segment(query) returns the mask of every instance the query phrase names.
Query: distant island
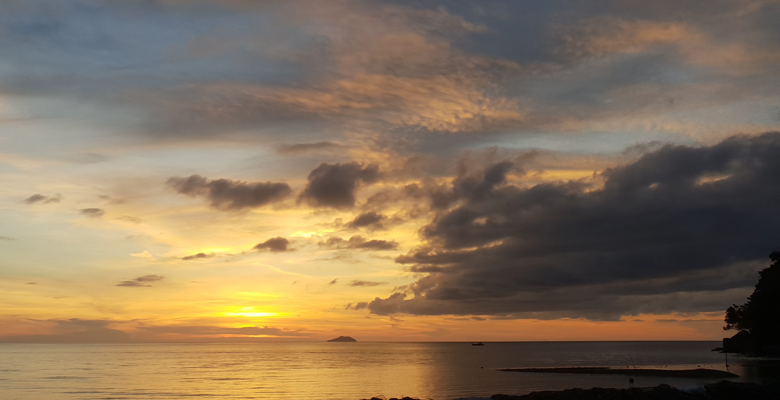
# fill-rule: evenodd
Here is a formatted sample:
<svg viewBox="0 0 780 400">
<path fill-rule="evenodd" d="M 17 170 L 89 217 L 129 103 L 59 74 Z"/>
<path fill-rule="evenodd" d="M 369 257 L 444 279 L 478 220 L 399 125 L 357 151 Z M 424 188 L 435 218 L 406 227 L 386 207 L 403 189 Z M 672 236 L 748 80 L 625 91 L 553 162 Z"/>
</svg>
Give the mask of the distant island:
<svg viewBox="0 0 780 400">
<path fill-rule="evenodd" d="M 357 342 L 357 340 L 349 336 L 338 336 L 340 337 L 336 338 L 326 341 L 329 342 Z"/>
</svg>

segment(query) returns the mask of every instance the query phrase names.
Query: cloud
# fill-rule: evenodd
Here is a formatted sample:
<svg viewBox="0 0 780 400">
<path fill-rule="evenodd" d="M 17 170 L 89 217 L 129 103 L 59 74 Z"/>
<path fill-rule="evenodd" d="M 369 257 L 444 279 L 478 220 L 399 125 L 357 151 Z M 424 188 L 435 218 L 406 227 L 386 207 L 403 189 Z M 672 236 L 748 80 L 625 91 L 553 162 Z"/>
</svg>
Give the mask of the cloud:
<svg viewBox="0 0 780 400">
<path fill-rule="evenodd" d="M 289 337 L 306 336 L 307 334 L 298 330 L 290 330 L 282 328 L 263 326 L 250 326 L 237 328 L 216 326 L 200 325 L 156 325 L 154 326 L 142 326 L 138 328 L 143 332 L 157 335 L 164 334 L 171 334 L 193 336 L 220 336 L 224 335 L 239 336 L 278 336 Z"/>
<path fill-rule="evenodd" d="M 327 284 L 330 286 L 335 285 L 337 283 L 337 279 L 339 278 L 336 278 L 334 279 Z"/>
<path fill-rule="evenodd" d="M 325 117 L 348 121 L 354 120 L 369 121 L 381 125 L 435 132 L 472 132 L 506 126 L 516 126 L 526 118 L 516 99 L 492 94 L 484 77 L 480 76 L 480 68 L 487 70 L 517 69 L 513 64 L 463 60 L 468 63 L 467 69 L 472 69 L 471 76 L 457 75 L 453 72 L 436 70 L 438 66 L 431 66 L 431 71 L 425 71 L 423 66 L 417 72 L 427 76 L 402 76 L 378 73 L 359 73 L 339 79 L 328 80 L 310 88 L 278 88 L 220 85 L 210 86 L 195 93 L 210 103 L 225 103 L 226 109 L 217 108 L 212 104 L 194 104 L 192 110 L 171 110 L 172 113 L 201 113 L 202 118 L 230 122 L 229 116 L 241 119 L 259 119 L 259 115 L 251 113 L 255 110 L 276 110 L 276 118 L 307 120 Z"/>
<path fill-rule="evenodd" d="M 388 218 L 383 215 L 372 211 L 361 214 L 354 218 L 352 221 L 347 224 L 347 226 L 354 229 L 364 227 L 370 227 L 373 229 L 383 229 L 382 221 Z"/>
<path fill-rule="evenodd" d="M 289 249 L 289 240 L 285 238 L 281 237 L 276 237 L 267 240 L 253 247 L 253 249 L 258 251 L 267 250 L 274 253 L 292 251 L 292 249 Z"/>
<path fill-rule="evenodd" d="M 85 216 L 92 218 L 100 218 L 104 216 L 105 212 L 103 209 L 97 208 L 86 208 L 80 210 L 80 213 Z"/>
<path fill-rule="evenodd" d="M 319 242 L 318 245 L 322 247 L 327 247 L 335 249 L 352 249 L 375 250 L 379 251 L 384 250 L 394 250 L 398 248 L 399 244 L 393 240 L 389 241 L 383 240 L 368 240 L 359 235 L 354 235 L 349 240 L 345 240 L 339 237 L 331 237 L 324 241 Z"/>
<path fill-rule="evenodd" d="M 106 327 L 114 322 L 107 320 L 84 320 L 76 318 L 64 320 L 35 321 L 43 323 L 54 323 L 57 331 L 65 331 L 64 333 L 48 334 L 19 335 L 0 337 L 0 342 L 7 343 L 121 343 L 130 341 L 130 335 L 122 331 Z"/>
<path fill-rule="evenodd" d="M 358 310 L 365 309 L 369 306 L 367 302 L 359 302 L 354 304 L 352 303 L 345 305 L 345 310 Z"/>
<path fill-rule="evenodd" d="M 6 236 L 0 236 L 0 241 L 10 241 L 14 240 L 13 238 Z"/>
<path fill-rule="evenodd" d="M 620 52 L 633 53 L 645 51 L 652 46 L 662 44 L 677 44 L 689 41 L 702 41 L 701 34 L 697 32 L 691 27 L 684 24 L 665 21 L 654 21 L 650 20 L 628 21 L 615 18 L 602 17 L 581 22 L 573 27 L 567 27 L 566 37 L 562 38 L 565 45 L 558 49 L 559 53 L 567 55 L 576 59 L 584 58 L 597 57 Z"/>
<path fill-rule="evenodd" d="M 19 335 L 0 337 L 0 343 L 119 343 L 144 341 L 185 340 L 189 341 L 210 340 L 233 340 L 242 338 L 249 339 L 261 336 L 290 337 L 299 337 L 308 335 L 305 330 L 280 328 L 265 326 L 248 326 L 237 328 L 214 325 L 147 325 L 134 321 L 88 320 L 74 318 L 70 319 L 36 320 L 31 321 L 41 325 L 38 330 L 52 330 L 57 333 L 45 334 Z M 132 323 L 133 328 L 132 335 L 121 330 L 110 328 L 111 325 Z"/>
<path fill-rule="evenodd" d="M 695 147 L 669 145 L 648 153 L 635 162 L 603 171 L 604 186 L 599 188 L 580 181 L 539 184 L 528 188 L 505 183 L 504 174 L 508 166 L 497 164 L 479 173 L 463 173 L 452 181 L 453 200 L 421 231 L 426 243 L 395 261 L 409 266 L 411 272 L 425 274 L 405 292 L 369 302 L 372 313 L 453 314 L 473 315 L 520 314 L 541 317 L 584 317 L 596 319 L 616 319 L 623 315 L 685 311 L 721 311 L 752 285 L 764 255 L 778 246 L 780 219 L 776 204 L 780 204 L 780 157 L 780 133 L 774 132 L 754 137 L 735 136 L 713 146 Z"/>
<path fill-rule="evenodd" d="M 123 281 L 115 285 L 121 287 L 153 287 L 148 283 L 156 282 L 164 279 L 164 276 L 154 275 L 146 275 L 130 280 Z"/>
<path fill-rule="evenodd" d="M 206 197 L 210 202 L 210 206 L 224 211 L 240 211 L 251 208 L 255 208 L 280 201 L 291 194 L 292 190 L 287 183 L 258 182 L 252 183 L 224 179 L 210 180 L 199 175 L 193 175 L 187 178 L 171 177 L 165 184 L 180 193 L 193 197 Z"/>
<path fill-rule="evenodd" d="M 642 19 L 601 16 L 584 20 L 562 29 L 565 33 L 561 39 L 565 43 L 555 51 L 559 54 L 578 59 L 586 59 L 623 53 L 628 54 L 654 53 L 659 54 L 676 54 L 688 64 L 694 66 L 723 68 L 727 75 L 740 75 L 759 72 L 763 69 L 777 64 L 780 58 L 777 54 L 776 44 L 748 45 L 741 43 L 733 36 L 726 38 L 712 31 L 712 27 L 694 19 L 673 21 L 666 19 Z M 744 33 L 753 29 L 744 26 L 736 30 Z M 744 22 L 737 19 L 728 22 L 737 25 Z M 759 34 L 755 39 L 768 39 Z"/>
<path fill-rule="evenodd" d="M 187 256 L 181 258 L 182 260 L 187 261 L 201 259 L 212 258 L 216 256 L 213 254 L 207 254 L 200 252 L 202 253 L 199 253 Z"/>
<path fill-rule="evenodd" d="M 302 143 L 282 146 L 277 149 L 277 154 L 282 155 L 295 155 L 318 152 L 337 150 L 346 148 L 346 146 L 328 141 L 321 141 L 323 142 L 307 143 Z"/>
<path fill-rule="evenodd" d="M 331 164 L 323 163 L 308 174 L 308 183 L 298 200 L 303 201 L 314 207 L 329 207 L 339 209 L 345 209 L 353 207 L 356 201 L 355 192 L 360 183 L 369 184 L 376 182 L 379 178 L 378 166 L 374 164 L 365 166 L 356 162 Z"/>
<path fill-rule="evenodd" d="M 349 286 L 356 287 L 370 287 L 379 286 L 388 283 L 386 282 L 364 281 L 360 280 L 355 280 L 351 282 L 350 282 Z"/>
<path fill-rule="evenodd" d="M 280 56 L 296 64 L 299 69 L 326 72 L 308 76 L 306 85 L 253 84 L 251 79 L 215 82 L 189 88 L 181 98 L 165 102 L 160 112 L 164 118 L 176 118 L 174 124 L 219 127 L 288 121 L 307 122 L 326 120 L 348 125 L 358 122 L 426 131 L 452 131 L 463 132 L 522 119 L 522 113 L 515 99 L 497 93 L 490 78 L 520 69 L 513 62 L 466 53 L 451 43 L 465 35 L 486 33 L 490 29 L 449 12 L 444 6 L 431 9 L 356 1 L 325 5 L 311 4 L 283 8 L 289 15 L 279 20 L 299 22 L 300 35 L 311 35 L 313 43 L 302 48 L 291 42 Z M 267 41 L 267 37 L 247 37 L 243 50 Z M 273 35 L 275 44 L 286 29 L 279 29 Z"/>
<path fill-rule="evenodd" d="M 23 203 L 28 204 L 38 204 L 38 203 L 42 204 L 59 203 L 62 197 L 60 194 L 55 194 L 57 195 L 51 197 L 40 194 L 34 194 L 23 200 Z"/>
<path fill-rule="evenodd" d="M 118 217 L 115 219 L 119 220 L 138 224 L 143 222 L 143 219 L 136 217 L 127 215 L 123 215 L 123 216 Z"/>
</svg>

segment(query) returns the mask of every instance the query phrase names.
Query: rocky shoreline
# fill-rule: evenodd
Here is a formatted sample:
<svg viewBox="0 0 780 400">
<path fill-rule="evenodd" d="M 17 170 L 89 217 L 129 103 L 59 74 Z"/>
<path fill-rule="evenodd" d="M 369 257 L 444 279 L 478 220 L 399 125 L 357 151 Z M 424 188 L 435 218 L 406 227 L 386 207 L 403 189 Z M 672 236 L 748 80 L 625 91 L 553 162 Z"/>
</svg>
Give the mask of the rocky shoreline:
<svg viewBox="0 0 780 400">
<path fill-rule="evenodd" d="M 635 388 L 623 389 L 603 388 L 581 389 L 570 389 L 558 391 L 545 391 L 535 392 L 525 395 L 510 395 L 498 394 L 491 396 L 491 400 L 776 400 L 780 399 L 780 383 L 761 385 L 753 383 L 741 383 L 726 381 L 719 382 L 698 387 L 678 389 L 665 384 L 649 388 Z M 384 399 L 384 398 L 373 397 L 365 400 L 421 400 L 409 397 Z"/>
<path fill-rule="evenodd" d="M 780 385 L 762 385 L 751 383 L 739 383 L 727 381 L 720 382 L 693 388 L 679 389 L 665 384 L 650 388 L 611 389 L 607 388 L 579 389 L 569 389 L 561 391 L 554 391 L 534 392 L 527 395 L 517 396 L 500 394 L 491 396 L 491 400 L 627 400 L 760 400 L 775 400 L 780 399 Z"/>
</svg>

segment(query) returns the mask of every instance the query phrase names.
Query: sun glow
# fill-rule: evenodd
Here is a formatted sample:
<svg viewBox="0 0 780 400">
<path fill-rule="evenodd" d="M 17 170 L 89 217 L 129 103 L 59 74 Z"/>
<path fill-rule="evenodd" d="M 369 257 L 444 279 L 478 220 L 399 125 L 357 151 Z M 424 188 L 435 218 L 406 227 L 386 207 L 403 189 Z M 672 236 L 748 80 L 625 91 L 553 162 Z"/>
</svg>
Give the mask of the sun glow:
<svg viewBox="0 0 780 400">
<path fill-rule="evenodd" d="M 229 316 L 252 317 L 272 317 L 279 316 L 279 313 L 271 312 L 267 312 L 255 311 L 253 307 L 244 307 L 240 308 L 231 308 L 230 310 L 223 313 L 224 316 Z"/>
</svg>

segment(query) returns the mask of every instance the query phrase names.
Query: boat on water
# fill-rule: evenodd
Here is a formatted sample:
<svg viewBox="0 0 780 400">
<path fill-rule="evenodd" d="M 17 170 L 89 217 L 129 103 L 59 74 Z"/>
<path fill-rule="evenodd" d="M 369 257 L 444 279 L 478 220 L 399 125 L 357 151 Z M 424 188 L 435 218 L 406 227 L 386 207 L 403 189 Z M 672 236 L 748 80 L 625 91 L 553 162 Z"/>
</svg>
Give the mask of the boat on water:
<svg viewBox="0 0 780 400">
<path fill-rule="evenodd" d="M 471 343 L 472 346 L 485 346 L 485 344 L 481 342 L 476 342 L 478 343 Z"/>
</svg>

